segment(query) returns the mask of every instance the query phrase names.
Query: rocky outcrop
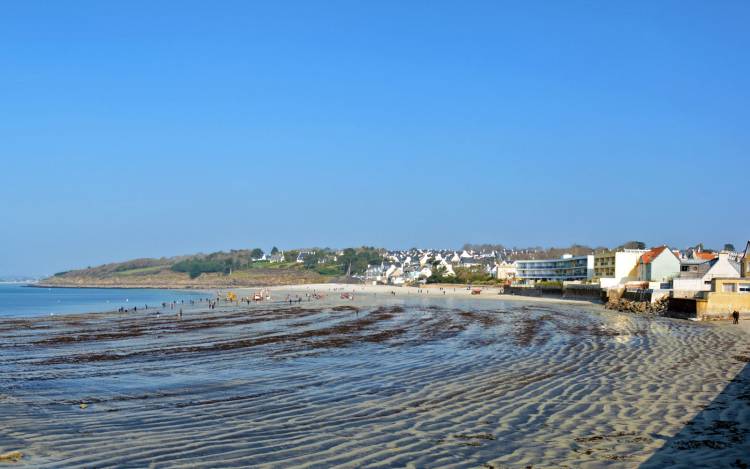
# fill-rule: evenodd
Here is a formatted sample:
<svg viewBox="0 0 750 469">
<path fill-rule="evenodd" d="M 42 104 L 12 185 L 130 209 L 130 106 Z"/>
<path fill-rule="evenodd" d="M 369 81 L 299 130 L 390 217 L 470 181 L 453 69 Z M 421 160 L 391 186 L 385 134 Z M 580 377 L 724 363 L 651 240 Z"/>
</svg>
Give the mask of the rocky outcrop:
<svg viewBox="0 0 750 469">
<path fill-rule="evenodd" d="M 644 301 L 633 301 L 622 298 L 615 298 L 611 299 L 606 303 L 605 308 L 624 312 L 629 312 L 639 314 L 664 315 L 668 309 L 669 297 L 664 297 L 654 302 Z"/>
</svg>

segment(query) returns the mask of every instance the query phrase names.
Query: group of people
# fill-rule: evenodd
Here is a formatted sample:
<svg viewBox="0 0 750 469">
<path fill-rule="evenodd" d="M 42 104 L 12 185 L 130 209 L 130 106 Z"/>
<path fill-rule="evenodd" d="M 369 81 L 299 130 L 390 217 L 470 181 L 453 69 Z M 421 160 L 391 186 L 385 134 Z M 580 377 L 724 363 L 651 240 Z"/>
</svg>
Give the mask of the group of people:
<svg viewBox="0 0 750 469">
<path fill-rule="evenodd" d="M 295 303 L 293 302 L 300 303 L 302 302 L 302 298 L 298 295 L 295 297 L 290 296 L 292 295 L 287 295 L 286 300 L 290 304 Z M 311 301 L 309 297 L 309 294 L 308 297 L 308 301 Z"/>
</svg>

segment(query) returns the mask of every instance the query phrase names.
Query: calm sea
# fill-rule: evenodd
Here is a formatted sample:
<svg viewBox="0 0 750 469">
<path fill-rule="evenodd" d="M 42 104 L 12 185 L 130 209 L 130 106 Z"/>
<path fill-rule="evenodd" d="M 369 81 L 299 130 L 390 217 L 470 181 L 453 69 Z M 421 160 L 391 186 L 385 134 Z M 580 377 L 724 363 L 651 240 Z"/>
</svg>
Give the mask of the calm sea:
<svg viewBox="0 0 750 469">
<path fill-rule="evenodd" d="M 112 311 L 122 307 L 131 308 L 135 306 L 141 307 L 147 304 L 151 306 L 166 302 L 196 299 L 207 296 L 207 294 L 193 291 L 153 289 L 106 289 L 84 288 L 37 288 L 14 284 L 0 284 L 0 317 L 27 317 L 53 314 Z"/>
</svg>

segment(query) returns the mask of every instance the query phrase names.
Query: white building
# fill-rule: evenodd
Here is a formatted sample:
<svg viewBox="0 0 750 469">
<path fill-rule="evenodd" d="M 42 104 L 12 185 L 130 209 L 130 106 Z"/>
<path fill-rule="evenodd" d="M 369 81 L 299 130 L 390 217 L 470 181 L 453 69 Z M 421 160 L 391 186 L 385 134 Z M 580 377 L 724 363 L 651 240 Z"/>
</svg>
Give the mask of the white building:
<svg viewBox="0 0 750 469">
<path fill-rule="evenodd" d="M 513 280 L 516 276 L 517 270 L 517 266 L 515 262 L 508 262 L 504 261 L 497 264 L 495 270 L 495 277 L 500 280 Z"/>
<path fill-rule="evenodd" d="M 594 255 L 574 256 L 566 254 L 559 259 L 529 260 L 521 260 L 517 261 L 517 269 L 516 278 L 524 283 L 533 283 L 539 281 L 567 281 L 584 280 L 592 278 L 594 273 Z"/>
<path fill-rule="evenodd" d="M 630 281 L 634 281 L 638 280 L 638 267 L 641 256 L 649 250 L 631 249 L 625 249 L 615 253 L 614 277 L 600 278 L 600 286 L 603 288 L 609 288 L 624 284 Z"/>
<path fill-rule="evenodd" d="M 717 258 L 697 265 L 695 269 L 681 272 L 679 277 L 673 279 L 673 290 L 676 292 L 687 292 L 710 291 L 713 278 L 740 278 L 740 264 L 730 260 L 730 254 L 727 252 L 721 252 Z"/>
</svg>

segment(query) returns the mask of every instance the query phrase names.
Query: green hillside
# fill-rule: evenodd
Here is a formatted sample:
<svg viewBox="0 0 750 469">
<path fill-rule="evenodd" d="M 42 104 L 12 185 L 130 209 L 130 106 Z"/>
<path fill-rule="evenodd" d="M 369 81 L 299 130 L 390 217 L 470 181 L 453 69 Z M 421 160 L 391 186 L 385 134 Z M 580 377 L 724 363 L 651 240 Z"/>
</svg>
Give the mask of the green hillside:
<svg viewBox="0 0 750 469">
<path fill-rule="evenodd" d="M 283 253 L 276 253 L 272 260 L 259 260 L 263 255 L 262 250 L 235 250 L 166 258 L 145 258 L 61 272 L 41 281 L 40 285 L 55 286 L 150 287 L 159 288 L 196 288 L 227 287 L 327 282 L 341 279 L 349 273 L 353 275 L 363 273 L 369 263 L 381 262 L 382 254 L 380 250 L 368 247 L 339 250 L 321 249 L 289 250 Z M 298 261 L 299 252 L 304 253 Z"/>
</svg>

